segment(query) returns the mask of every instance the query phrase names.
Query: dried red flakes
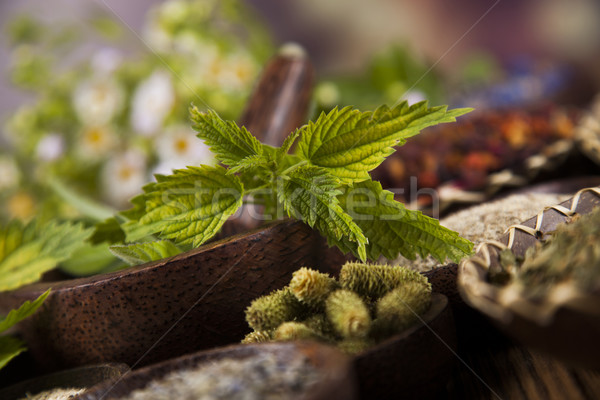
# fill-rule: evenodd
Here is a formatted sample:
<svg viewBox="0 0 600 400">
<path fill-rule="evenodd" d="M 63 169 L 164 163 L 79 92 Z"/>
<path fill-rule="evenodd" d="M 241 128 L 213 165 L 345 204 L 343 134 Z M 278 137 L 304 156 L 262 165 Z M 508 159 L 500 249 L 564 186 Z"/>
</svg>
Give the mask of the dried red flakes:
<svg viewBox="0 0 600 400">
<path fill-rule="evenodd" d="M 414 200 L 411 196 L 415 191 L 424 188 L 435 188 L 443 183 L 451 181 L 459 187 L 466 190 L 480 190 L 485 187 L 488 175 L 507 168 L 519 173 L 525 170 L 524 162 L 528 157 L 542 152 L 544 148 L 559 140 L 573 138 L 575 121 L 579 116 L 578 110 L 555 107 L 550 107 L 536 111 L 510 110 L 488 112 L 461 117 L 457 123 L 445 124 L 427 129 L 418 136 L 410 139 L 372 173 L 374 179 L 380 180 L 384 186 L 400 194 L 399 198 L 404 201 Z"/>
</svg>

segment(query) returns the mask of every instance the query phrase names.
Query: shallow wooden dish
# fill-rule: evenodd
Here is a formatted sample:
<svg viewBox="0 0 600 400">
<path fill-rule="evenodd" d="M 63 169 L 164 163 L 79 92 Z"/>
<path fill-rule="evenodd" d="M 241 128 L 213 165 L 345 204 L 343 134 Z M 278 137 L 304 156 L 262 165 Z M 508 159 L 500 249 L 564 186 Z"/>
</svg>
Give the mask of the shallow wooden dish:
<svg viewBox="0 0 600 400">
<path fill-rule="evenodd" d="M 487 279 L 488 267 L 499 264 L 499 248 L 509 247 L 518 255 L 522 255 L 546 232 L 552 231 L 567 218 L 566 211 L 583 214 L 588 213 L 595 207 L 600 205 L 600 188 L 594 188 L 598 193 L 585 189 L 579 192 L 571 199 L 560 204 L 562 212 L 552 208 L 545 210 L 521 225 L 533 229 L 533 235 L 525 232 L 520 227 L 511 229 L 495 244 L 483 244 L 475 256 L 463 261 L 459 267 L 458 287 L 461 294 L 467 303 L 484 314 L 503 331 L 526 345 L 540 349 L 570 363 L 600 370 L 600 347 L 597 342 L 600 335 L 600 293 L 551 293 L 545 301 L 531 301 L 507 287 L 501 287 L 490 284 Z"/>
<path fill-rule="evenodd" d="M 285 343 L 267 343 L 248 345 L 236 345 L 197 353 L 167 361 L 132 372 L 117 382 L 100 386 L 79 396 L 78 399 L 87 400 L 104 400 L 117 399 L 128 394 L 134 390 L 142 388 L 149 384 L 152 380 L 160 378 L 173 371 L 192 368 L 204 363 L 226 358 L 242 359 L 263 353 L 270 353 L 282 360 L 292 360 L 298 357 L 307 357 L 309 361 L 320 373 L 321 381 L 297 399 L 312 400 L 346 399 L 351 400 L 356 398 L 355 377 L 349 359 L 334 348 L 317 343 L 307 342 L 287 342 Z"/>
<path fill-rule="evenodd" d="M 0 399 L 7 400 L 16 400 L 25 398 L 27 394 L 35 395 L 41 392 L 58 388 L 91 388 L 96 385 L 100 385 L 106 382 L 112 383 L 131 370 L 124 364 L 108 363 L 106 364 L 92 365 L 66 370 L 27 380 L 0 390 Z"/>
<path fill-rule="evenodd" d="M 456 333 L 451 309 L 447 298 L 443 295 L 434 292 L 430 309 L 421 317 L 422 321 L 404 332 L 388 339 L 353 358 L 353 364 L 357 375 L 361 399 L 418 399 L 437 398 L 444 392 L 456 360 L 455 353 L 457 345 Z"/>
<path fill-rule="evenodd" d="M 38 283 L 10 292 L 0 293 L 0 313 L 4 313 L 25 301 L 33 299 L 50 287 L 52 291 L 38 312 L 20 324 L 20 330 L 36 362 L 43 368 L 53 370 L 74 366 L 113 361 L 126 363 L 133 368 L 199 350 L 237 342 L 247 331 L 243 310 L 254 299 L 286 285 L 296 269 L 305 266 L 332 273 L 343 264 L 343 256 L 337 249 L 329 248 L 321 236 L 302 222 L 287 220 L 212 243 L 171 258 L 130 268 L 117 272 L 67 281 Z"/>
</svg>

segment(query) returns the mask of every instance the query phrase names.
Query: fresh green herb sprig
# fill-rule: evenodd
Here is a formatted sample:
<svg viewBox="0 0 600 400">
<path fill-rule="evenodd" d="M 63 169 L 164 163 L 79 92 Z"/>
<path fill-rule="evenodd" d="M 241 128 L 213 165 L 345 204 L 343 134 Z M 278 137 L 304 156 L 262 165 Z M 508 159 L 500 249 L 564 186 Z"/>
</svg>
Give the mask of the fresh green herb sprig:
<svg viewBox="0 0 600 400">
<path fill-rule="evenodd" d="M 409 259 L 430 254 L 443 263 L 447 258 L 456 262 L 471 252 L 472 244 L 420 212 L 408 210 L 377 182 L 371 180 L 369 172 L 381 164 L 400 145 L 426 127 L 452 121 L 471 110 L 467 109 L 447 110 L 446 106 L 429 107 L 425 101 L 409 106 L 406 101 L 393 108 L 383 106 L 372 112 L 362 112 L 351 107 L 335 109 L 291 133 L 279 149 L 260 143 L 250 132 L 230 121 L 223 121 L 214 111 L 202 112 L 195 107 L 190 110 L 193 127 L 222 164 L 215 166 L 194 166 L 174 171 L 172 175 L 156 175 L 156 181 L 145 186 L 144 193 L 132 199 L 134 207 L 120 215 L 127 220 L 122 226 L 129 244 L 112 248 L 113 253 L 132 264 L 151 261 L 165 254 L 164 240 L 170 240 L 181 251 L 200 245 L 214 236 L 229 217 L 235 214 L 246 201 L 264 206 L 264 220 L 281 218 L 284 214 L 299 219 L 316 228 L 327 238 L 329 243 L 364 260 L 368 258 L 375 260 L 381 255 L 391 259 L 401 255 Z M 151 242 L 158 238 L 163 240 L 144 245 L 141 252 L 139 242 Z M 173 247 L 169 247 L 167 254 L 173 255 Z M 157 246 L 157 251 L 149 251 L 151 246 Z"/>
</svg>

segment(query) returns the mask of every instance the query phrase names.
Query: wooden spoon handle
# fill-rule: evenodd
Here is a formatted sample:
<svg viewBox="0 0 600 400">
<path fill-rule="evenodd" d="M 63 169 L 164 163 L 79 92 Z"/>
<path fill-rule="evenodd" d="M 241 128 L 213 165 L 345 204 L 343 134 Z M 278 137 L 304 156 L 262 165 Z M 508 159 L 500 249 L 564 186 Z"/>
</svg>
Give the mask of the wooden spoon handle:
<svg viewBox="0 0 600 400">
<path fill-rule="evenodd" d="M 295 45 L 284 45 L 278 55 L 267 64 L 257 85 L 254 90 L 243 114 L 239 121 L 240 125 L 244 125 L 251 133 L 264 143 L 275 146 L 280 146 L 287 135 L 304 123 L 306 119 L 314 81 L 314 69 L 305 52 L 299 47 Z"/>
</svg>

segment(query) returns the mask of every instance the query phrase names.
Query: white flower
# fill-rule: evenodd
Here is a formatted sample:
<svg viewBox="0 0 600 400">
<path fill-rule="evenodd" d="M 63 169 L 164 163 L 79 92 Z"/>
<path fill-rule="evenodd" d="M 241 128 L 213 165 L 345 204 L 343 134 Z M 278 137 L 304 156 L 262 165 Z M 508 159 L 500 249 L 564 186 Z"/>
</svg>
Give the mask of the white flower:
<svg viewBox="0 0 600 400">
<path fill-rule="evenodd" d="M 65 141 L 63 136 L 57 133 L 49 133 L 41 138 L 38 142 L 36 148 L 36 155 L 40 160 L 45 161 L 53 161 L 59 158 L 64 154 L 65 148 Z"/>
<path fill-rule="evenodd" d="M 195 37 L 185 32 L 176 37 L 176 43 L 178 48 L 182 51 L 189 48 L 190 62 L 185 72 L 184 80 L 194 87 L 211 89 L 219 87 L 219 75 L 223 65 L 224 59 L 215 43 Z"/>
<path fill-rule="evenodd" d="M 124 103 L 125 94 L 122 87 L 117 84 L 114 80 L 104 79 L 85 80 L 75 89 L 73 97 L 73 106 L 80 120 L 87 125 L 93 125 L 104 124 L 108 122 L 121 110 Z"/>
<path fill-rule="evenodd" d="M 165 23 L 175 25 L 180 23 L 188 17 L 190 13 L 190 7 L 193 7 L 188 1 L 180 0 L 172 0 L 164 2 L 161 6 L 159 10 L 160 14 L 160 19 Z"/>
<path fill-rule="evenodd" d="M 170 35 L 164 28 L 160 26 L 156 23 L 152 23 L 146 25 L 144 29 L 144 37 L 150 48 L 154 51 L 161 53 L 165 53 L 171 51 L 172 43 L 172 39 Z"/>
<path fill-rule="evenodd" d="M 155 143 L 156 147 L 156 151 L 159 158 L 159 163 L 153 171 L 153 173 L 166 174 L 171 174 L 173 169 L 177 169 L 184 168 L 191 165 L 208 164 L 212 164 L 214 159 L 207 145 L 200 139 L 196 137 L 194 131 L 186 125 L 178 125 L 170 127 L 166 130 L 165 134 L 158 137 Z"/>
<path fill-rule="evenodd" d="M 250 56 L 243 54 L 233 54 L 226 58 L 221 64 L 217 66 L 218 70 L 218 84 L 222 89 L 231 91 L 242 90 L 248 87 L 254 78 L 257 70 L 257 66 Z"/>
<path fill-rule="evenodd" d="M 416 90 L 409 90 L 403 97 L 403 99 L 407 101 L 409 105 L 411 105 L 428 99 L 426 97 L 425 95 L 422 91 Z"/>
<path fill-rule="evenodd" d="M 336 84 L 332 82 L 327 81 L 321 83 L 317 86 L 315 90 L 314 97 L 318 103 L 326 107 L 332 107 L 338 103 L 341 97 L 340 93 Z"/>
<path fill-rule="evenodd" d="M 118 143 L 118 139 L 116 134 L 110 126 L 90 126 L 84 128 L 79 137 L 76 146 L 76 150 L 77 156 L 81 159 L 94 161 L 104 157 L 112 150 L 115 148 Z"/>
<path fill-rule="evenodd" d="M 109 160 L 104 166 L 101 173 L 102 194 L 108 202 L 116 207 L 121 208 L 126 207 L 130 198 L 141 192 L 141 188 L 146 182 L 146 160 L 144 154 L 137 150 L 129 150 Z"/>
<path fill-rule="evenodd" d="M 91 62 L 91 66 L 95 74 L 104 76 L 108 75 L 116 70 L 121 63 L 122 59 L 121 53 L 117 49 L 111 48 L 103 48 L 96 52 L 93 56 Z"/>
<path fill-rule="evenodd" d="M 146 80 L 138 86 L 133 96 L 133 100 L 131 118 L 131 124 L 136 132 L 145 136 L 150 136 L 161 128 L 164 120 L 171 110 L 175 101 L 175 95 L 173 86 L 169 75 L 164 71 L 156 71 Z"/>
<path fill-rule="evenodd" d="M 9 189 L 17 186 L 21 178 L 21 174 L 19 169 L 15 161 L 12 157 L 6 156 L 0 156 L 0 190 Z"/>
</svg>

